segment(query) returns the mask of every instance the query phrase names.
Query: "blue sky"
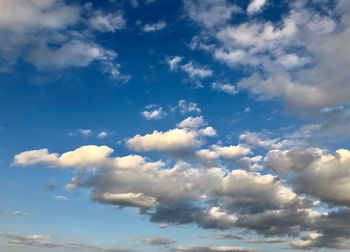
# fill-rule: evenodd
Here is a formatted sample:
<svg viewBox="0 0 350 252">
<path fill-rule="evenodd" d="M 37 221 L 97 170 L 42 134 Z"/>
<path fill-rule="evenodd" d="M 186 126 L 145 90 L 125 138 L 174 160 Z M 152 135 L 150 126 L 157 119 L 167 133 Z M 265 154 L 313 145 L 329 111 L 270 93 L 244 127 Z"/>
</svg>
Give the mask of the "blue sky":
<svg viewBox="0 0 350 252">
<path fill-rule="evenodd" d="M 0 224 L 0 250 L 5 252 L 34 251 L 66 252 L 71 251 L 113 252 L 128 251 L 182 251 L 186 252 L 315 250 L 324 251 L 350 251 L 350 154 L 348 137 L 350 132 L 349 87 L 350 49 L 350 5 L 348 1 L 314 0 L 279 1 L 265 0 L 238 1 L 220 0 L 128 0 L 82 1 L 47 0 L 0 0 Z"/>
</svg>

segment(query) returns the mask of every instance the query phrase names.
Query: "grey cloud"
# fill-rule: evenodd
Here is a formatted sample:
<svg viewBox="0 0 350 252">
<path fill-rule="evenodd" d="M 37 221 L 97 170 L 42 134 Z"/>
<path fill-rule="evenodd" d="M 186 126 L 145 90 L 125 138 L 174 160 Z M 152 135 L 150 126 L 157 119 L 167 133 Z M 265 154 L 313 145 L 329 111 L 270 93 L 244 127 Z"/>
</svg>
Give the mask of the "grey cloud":
<svg viewBox="0 0 350 252">
<path fill-rule="evenodd" d="M 177 242 L 173 240 L 168 238 L 160 237 L 149 237 L 141 239 L 142 243 L 147 244 L 145 245 L 159 246 L 170 245 L 175 243 Z"/>
</svg>

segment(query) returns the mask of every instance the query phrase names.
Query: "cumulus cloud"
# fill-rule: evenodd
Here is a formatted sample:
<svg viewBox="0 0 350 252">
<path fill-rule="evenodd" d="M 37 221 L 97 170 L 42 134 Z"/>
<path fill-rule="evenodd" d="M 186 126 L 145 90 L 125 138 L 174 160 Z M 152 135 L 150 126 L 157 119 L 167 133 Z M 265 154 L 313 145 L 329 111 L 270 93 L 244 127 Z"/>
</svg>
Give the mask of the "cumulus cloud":
<svg viewBox="0 0 350 252">
<path fill-rule="evenodd" d="M 177 109 L 178 108 L 181 114 L 194 113 L 201 113 L 201 109 L 199 107 L 197 103 L 181 99 L 181 100 L 178 101 Z"/>
<path fill-rule="evenodd" d="M 106 138 L 108 135 L 108 133 L 104 131 L 101 131 L 101 132 L 97 134 L 97 137 L 100 139 Z"/>
<path fill-rule="evenodd" d="M 0 20 L 0 32 L 2 39 L 0 39 L 0 70 L 5 71 L 10 71 L 16 64 L 18 60 L 23 60 L 32 64 L 42 71 L 49 69 L 57 70 L 73 67 L 85 67 L 95 62 L 99 64 L 102 72 L 107 73 L 110 77 L 120 79 L 126 81 L 129 77 L 121 74 L 119 70 L 120 66 L 116 61 L 117 52 L 105 48 L 96 42 L 89 28 L 102 31 L 114 31 L 123 27 L 123 16 L 95 11 L 85 10 L 84 7 L 76 4 L 68 4 L 61 0 L 56 0 L 38 1 L 32 0 L 24 2 L 16 0 L 12 1 L 5 0 L 0 3 L 2 12 Z M 91 17 L 88 21 L 84 14 Z"/>
<path fill-rule="evenodd" d="M 140 151 L 149 151 L 153 150 L 164 151 L 173 151 L 185 149 L 191 149 L 191 148 L 199 145 L 198 134 L 197 132 L 184 129 L 172 129 L 166 132 L 158 131 L 154 131 L 153 133 L 144 135 L 137 135 L 129 139 L 126 143 L 128 147 L 133 150 Z"/>
<path fill-rule="evenodd" d="M 182 128 L 190 128 L 196 129 L 201 127 L 205 125 L 205 122 L 202 116 L 193 117 L 191 116 L 185 119 L 178 124 L 177 123 L 177 127 Z"/>
<path fill-rule="evenodd" d="M 211 28 L 215 26 L 222 25 L 229 21 L 234 13 L 240 12 L 241 9 L 237 6 L 225 0 L 221 0 L 211 1 L 205 0 L 201 1 L 197 0 L 183 0 L 185 10 L 189 17 L 196 22 L 204 27 Z"/>
<path fill-rule="evenodd" d="M 40 150 L 21 153 L 15 156 L 15 164 L 23 165 L 46 164 L 58 168 L 67 167 L 78 170 L 86 166 L 89 176 L 74 177 L 71 182 L 71 190 L 77 187 L 89 188 L 92 200 L 102 203 L 116 205 L 122 207 L 132 207 L 140 209 L 140 213 L 148 217 L 151 221 L 161 223 L 187 224 L 194 223 L 203 228 L 221 229 L 222 230 L 238 228 L 253 230 L 272 239 L 266 238 L 265 243 L 280 242 L 275 236 L 292 235 L 298 237 L 289 245 L 294 248 L 307 249 L 319 247 L 346 248 L 350 233 L 346 228 L 350 215 L 346 208 L 322 213 L 313 208 L 320 207 L 304 194 L 313 196 L 337 206 L 347 206 L 349 202 L 347 191 L 349 177 L 347 173 L 349 150 L 339 150 L 332 155 L 320 149 L 294 150 L 277 150 L 269 151 L 264 161 L 265 166 L 281 175 L 292 174 L 287 176 L 296 191 L 281 178 L 270 174 L 256 172 L 252 169 L 236 169 L 230 170 L 224 167 L 206 166 L 179 161 L 173 165 L 161 161 L 153 162 L 143 157 L 135 155 L 120 157 L 111 157 L 112 149 L 102 148 L 100 156 L 95 154 L 97 147 L 79 148 L 61 155 Z M 221 154 L 231 157 L 241 154 L 240 145 L 226 148 L 213 145 L 207 152 L 216 158 L 220 155 L 217 152 L 224 150 Z M 244 160 L 250 165 L 257 163 L 262 166 L 262 156 L 252 156 Z M 304 231 L 311 231 L 321 235 L 317 237 L 303 236 Z M 250 149 L 246 149 L 244 154 L 249 154 Z M 94 171 L 88 168 L 95 165 Z M 85 160 L 87 156 L 91 156 L 90 160 Z M 297 192 L 303 193 L 301 197 Z M 80 152 L 84 149 L 84 155 Z"/>
<path fill-rule="evenodd" d="M 251 0 L 251 1 L 248 6 L 247 9 L 247 13 L 251 15 L 252 14 L 260 12 L 267 2 L 267 0 Z"/>
<path fill-rule="evenodd" d="M 217 153 L 224 158 L 229 159 L 233 159 L 250 154 L 252 153 L 250 149 L 249 148 L 242 145 L 232 146 L 234 145 L 228 146 L 224 146 L 214 145 L 213 148 L 216 152 Z"/>
<path fill-rule="evenodd" d="M 220 61 L 235 69 L 242 67 L 248 67 L 246 75 L 237 82 L 238 89 L 247 90 L 256 100 L 269 100 L 278 98 L 288 110 L 304 116 L 318 117 L 320 110 L 326 107 L 332 107 L 348 104 L 347 80 L 349 79 L 347 68 L 349 63 L 348 50 L 344 49 L 348 43 L 350 6 L 342 1 L 337 2 L 334 6 L 324 5 L 324 12 L 317 12 L 317 1 L 311 1 L 308 5 L 304 0 L 287 4 L 288 12 L 279 20 L 269 21 L 255 20 L 239 22 L 235 24 L 223 22 L 213 29 L 203 25 L 201 20 L 195 18 L 191 11 L 186 10 L 187 15 L 203 27 L 201 33 L 195 37 L 195 42 L 192 47 L 210 52 L 216 60 Z M 247 7 L 248 14 L 253 14 L 261 11 L 268 1 L 262 0 L 252 0 Z M 206 15 L 206 9 L 197 8 L 197 16 Z M 333 51 L 328 48 L 335 48 Z M 322 39 L 323 43 L 319 43 Z"/>
<path fill-rule="evenodd" d="M 182 61 L 182 57 L 179 56 L 175 56 L 167 59 L 167 64 L 168 64 L 171 71 L 177 70 L 180 62 Z"/>
<path fill-rule="evenodd" d="M 170 71 L 175 71 L 180 70 L 188 75 L 189 78 L 193 80 L 194 79 L 203 79 L 209 77 L 213 75 L 213 71 L 207 66 L 202 66 L 192 61 L 187 62 L 189 63 L 179 64 L 182 62 L 183 58 L 179 56 L 175 56 L 173 57 L 169 57 L 166 59 L 166 63 L 168 64 Z"/>
<path fill-rule="evenodd" d="M 211 168 L 195 167 L 182 161 L 177 162 L 174 166 L 166 167 L 163 162 L 151 162 L 140 156 L 110 157 L 112 150 L 107 147 L 102 147 L 100 155 L 96 155 L 96 147 L 81 147 L 73 151 L 60 154 L 52 154 L 53 159 L 45 159 L 37 156 L 35 151 L 18 154 L 15 158 L 16 164 L 27 165 L 35 164 L 39 162 L 59 168 L 65 165 L 78 170 L 84 167 L 97 166 L 92 174 L 84 178 L 75 178 L 70 182 L 74 184 L 71 189 L 78 186 L 90 188 L 92 199 L 99 202 L 116 205 L 123 207 L 135 207 L 143 210 L 140 212 L 150 217 L 151 221 L 163 223 L 175 223 L 180 224 L 195 223 L 204 228 L 230 229 L 237 226 L 257 229 L 256 225 L 246 221 L 252 213 L 257 216 L 267 214 L 266 211 L 273 213 L 287 209 L 296 209 L 305 205 L 304 200 L 286 186 L 274 176 L 268 174 L 264 175 L 254 172 L 250 172 L 243 170 L 234 170 L 230 171 L 225 168 Z M 284 226 L 279 228 L 285 233 L 290 231 Z M 280 225 L 278 221 L 275 225 L 277 230 Z M 84 155 L 76 155 L 81 153 L 84 149 Z M 45 152 L 46 156 L 51 154 Z"/>
<path fill-rule="evenodd" d="M 143 31 L 148 33 L 150 32 L 154 32 L 162 30 L 165 28 L 166 28 L 167 23 L 164 21 L 161 20 L 157 22 L 152 24 L 145 24 L 143 28 Z"/>
<path fill-rule="evenodd" d="M 337 150 L 333 153 L 327 153 L 326 151 L 316 148 L 310 148 L 306 150 L 302 149 L 294 149 L 282 151 L 277 150 L 273 150 L 268 153 L 265 160 L 267 169 L 269 168 L 281 174 L 287 174 L 289 173 L 294 175 L 294 183 L 298 190 L 318 197 L 327 202 L 343 205 L 350 205 L 350 198 L 348 193 L 350 173 L 349 167 L 350 161 L 350 150 L 342 149 Z"/>
<path fill-rule="evenodd" d="M 23 152 L 14 156 L 14 164 L 23 166 L 27 165 L 44 164 L 52 166 L 56 166 L 61 168 L 74 167 L 78 168 L 83 168 L 91 166 L 96 165 L 103 162 L 114 150 L 106 146 L 101 146 L 90 145 L 84 146 L 69 152 L 59 155 L 56 153 L 49 153 L 48 149 L 43 149 L 27 151 Z"/>
<path fill-rule="evenodd" d="M 162 118 L 166 116 L 167 113 L 164 111 L 162 107 L 155 105 L 151 104 L 153 105 L 146 106 L 146 110 L 141 113 L 143 117 L 147 120 L 157 120 Z"/>
<path fill-rule="evenodd" d="M 214 82 L 211 84 L 211 88 L 214 90 L 221 91 L 231 95 L 234 95 L 238 93 L 238 90 L 236 86 L 231 84 L 226 83 L 222 83 Z"/>
<path fill-rule="evenodd" d="M 248 131 L 240 134 L 239 139 L 243 142 L 250 146 L 258 148 L 271 149 L 281 149 L 290 147 L 295 146 L 300 143 L 292 139 L 271 138 L 266 134 L 262 132 L 248 132 Z"/>
<path fill-rule="evenodd" d="M 213 74 L 212 70 L 207 67 L 203 67 L 196 65 L 195 65 L 192 61 L 188 63 L 181 66 L 181 69 L 185 72 L 187 73 L 190 78 L 200 78 L 200 79 L 212 76 Z"/>
<path fill-rule="evenodd" d="M 126 24 L 126 22 L 124 18 L 122 13 L 104 13 L 101 11 L 96 11 L 89 21 L 92 28 L 98 30 L 96 31 L 105 32 L 110 32 L 114 33 L 118 30 L 125 28 Z"/>
</svg>

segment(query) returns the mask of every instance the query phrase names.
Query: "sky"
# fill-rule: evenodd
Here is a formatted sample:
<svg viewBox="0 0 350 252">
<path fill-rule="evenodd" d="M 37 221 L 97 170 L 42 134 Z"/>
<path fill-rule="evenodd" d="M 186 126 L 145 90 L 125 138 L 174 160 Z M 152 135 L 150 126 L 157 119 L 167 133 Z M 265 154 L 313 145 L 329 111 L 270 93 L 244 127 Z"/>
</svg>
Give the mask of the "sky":
<svg viewBox="0 0 350 252">
<path fill-rule="evenodd" d="M 71 0 L 0 0 L 0 251 L 5 252 L 63 252 L 76 251 L 99 252 L 218 252 L 289 251 L 350 251 L 350 83 L 350 0 L 310 0 L 281 1 L 263 0 Z"/>
</svg>

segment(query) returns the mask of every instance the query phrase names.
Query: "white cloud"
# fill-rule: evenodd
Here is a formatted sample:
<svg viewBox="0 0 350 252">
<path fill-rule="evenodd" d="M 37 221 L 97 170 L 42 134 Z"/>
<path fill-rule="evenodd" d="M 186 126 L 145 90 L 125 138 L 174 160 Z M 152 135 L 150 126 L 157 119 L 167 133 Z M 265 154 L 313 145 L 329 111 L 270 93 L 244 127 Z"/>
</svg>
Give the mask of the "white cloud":
<svg viewBox="0 0 350 252">
<path fill-rule="evenodd" d="M 255 14 L 256 13 L 261 12 L 262 8 L 266 5 L 267 1 L 268 0 L 251 0 L 251 1 L 248 6 L 247 9 L 247 13 L 251 15 L 251 14 Z"/>
<path fill-rule="evenodd" d="M 90 129 L 79 129 L 75 130 L 69 133 L 69 136 L 75 136 L 80 135 L 84 137 L 88 137 L 92 135 L 93 133 L 94 132 Z"/>
<path fill-rule="evenodd" d="M 53 197 L 55 200 L 60 201 L 66 201 L 69 199 L 65 196 L 61 195 L 57 195 Z"/>
<path fill-rule="evenodd" d="M 337 2 L 335 6 L 323 5 L 324 12 L 317 12 L 318 3 L 311 1 L 309 5 L 302 1 L 288 3 L 288 12 L 280 20 L 274 21 L 268 20 L 264 21 L 256 20 L 245 21 L 234 25 L 230 24 L 222 24 L 214 29 L 203 28 L 200 34 L 196 36 L 193 48 L 204 50 L 211 53 L 214 58 L 225 63 L 233 68 L 242 67 L 247 67 L 247 75 L 238 81 L 237 88 L 246 90 L 258 100 L 268 100 L 277 98 L 283 102 L 287 109 L 301 115 L 319 118 L 319 111 L 326 107 L 345 106 L 348 102 L 347 98 L 349 95 L 345 87 L 349 77 L 348 66 L 349 50 L 344 49 L 349 42 L 349 31 L 350 17 L 349 6 L 342 1 Z M 249 9 L 252 14 L 262 10 L 268 1 L 255 0 L 250 2 Z M 206 10 L 201 10 L 204 16 Z M 329 48 L 336 48 L 330 51 Z"/>
<path fill-rule="evenodd" d="M 185 64 L 180 64 L 181 61 L 182 63 L 183 58 L 179 56 L 175 56 L 173 57 L 169 57 L 165 60 L 168 65 L 171 72 L 172 71 L 180 70 L 184 72 L 192 79 L 201 79 L 209 77 L 213 75 L 213 71 L 207 66 L 201 66 L 198 64 L 191 61 Z"/>
<path fill-rule="evenodd" d="M 178 101 L 178 106 L 177 106 L 180 111 L 181 114 L 185 114 L 193 112 L 196 113 L 201 113 L 201 109 L 198 107 L 197 103 L 188 101 L 182 99 Z"/>
<path fill-rule="evenodd" d="M 90 24 L 92 28 L 97 30 L 101 32 L 110 32 L 114 33 L 118 30 L 125 28 L 126 24 L 126 22 L 124 18 L 122 13 L 104 13 L 101 11 L 97 11 L 93 14 L 95 15 L 89 19 Z"/>
<path fill-rule="evenodd" d="M 202 116 L 193 117 L 191 116 L 185 119 L 178 124 L 177 123 L 177 127 L 182 128 L 196 129 L 201 127 L 205 125 L 205 122 Z"/>
<path fill-rule="evenodd" d="M 154 150 L 161 151 L 173 151 L 185 149 L 189 149 L 199 145 L 198 134 L 197 132 L 184 129 L 172 129 L 166 132 L 158 131 L 153 131 L 153 133 L 144 135 L 137 135 L 129 139 L 126 143 L 128 147 L 133 150 L 140 151 L 150 151 Z"/>
<path fill-rule="evenodd" d="M 182 61 L 182 57 L 178 56 L 173 56 L 175 57 L 169 58 L 167 60 L 167 64 L 168 64 L 171 71 L 177 70 L 180 62 Z"/>
<path fill-rule="evenodd" d="M 234 13 L 240 12 L 240 8 L 226 0 L 217 0 L 213 1 L 209 0 L 183 0 L 184 4 L 185 10 L 190 18 L 199 24 L 205 27 L 210 28 L 220 25 L 222 25 L 229 21 Z"/>
<path fill-rule="evenodd" d="M 282 149 L 287 148 L 292 146 L 296 146 L 301 143 L 298 142 L 291 139 L 270 138 L 267 134 L 260 132 L 261 133 L 251 132 L 244 132 L 240 134 L 239 139 L 243 142 L 250 146 L 268 149 Z"/>
<path fill-rule="evenodd" d="M 144 25 L 143 30 L 145 32 L 155 32 L 163 29 L 166 28 L 167 24 L 167 23 L 164 21 L 161 20 L 157 22 L 152 24 L 146 24 Z"/>
<path fill-rule="evenodd" d="M 231 95 L 234 95 L 238 93 L 237 87 L 234 85 L 226 83 L 222 83 L 214 82 L 211 84 L 211 88 L 214 90 L 221 91 Z"/>
<path fill-rule="evenodd" d="M 213 74 L 212 70 L 207 67 L 203 67 L 195 65 L 192 61 L 188 63 L 181 66 L 181 69 L 188 74 L 190 78 L 200 78 L 200 79 L 212 76 Z"/>
<path fill-rule="evenodd" d="M 100 139 L 106 138 L 108 135 L 108 133 L 104 131 L 100 131 L 102 132 L 98 133 L 97 137 Z"/>
<path fill-rule="evenodd" d="M 65 5 L 61 0 L 52 0 L 42 1 L 30 0 L 24 2 L 20 0 L 3 0 L 0 4 L 2 10 L 2 14 L 0 18 L 0 30 L 5 29 L 19 31 L 24 31 L 27 29 L 35 28 L 57 29 L 62 29 L 79 21 L 81 9 L 77 6 L 73 5 Z"/>
<path fill-rule="evenodd" d="M 61 154 L 44 153 L 44 158 L 36 155 L 39 150 L 17 154 L 15 158 L 15 164 L 21 165 L 46 164 L 57 168 L 68 167 L 78 170 L 83 167 L 96 166 L 95 170 L 87 169 L 89 176 L 72 178 L 70 190 L 76 187 L 88 187 L 91 191 L 91 198 L 98 202 L 126 207 L 135 207 L 143 209 L 153 208 L 151 211 L 143 211 L 139 213 L 148 215 L 152 221 L 163 223 L 197 223 L 200 227 L 209 228 L 227 229 L 239 226 L 248 227 L 254 230 L 254 226 L 246 222 L 251 213 L 258 213 L 262 215 L 267 211 L 281 211 L 285 209 L 291 210 L 295 207 L 304 207 L 304 199 L 300 197 L 275 176 L 269 174 L 263 175 L 259 173 L 236 169 L 231 171 L 223 167 L 205 167 L 179 161 L 173 166 L 160 161 L 156 162 L 151 162 L 141 156 L 133 155 L 121 157 L 111 157 L 112 149 L 104 147 L 96 155 L 96 147 L 83 147 Z M 178 141 L 184 138 L 181 134 L 191 133 L 190 141 L 197 145 L 196 138 L 191 136 L 194 132 L 177 129 L 164 132 L 150 133 L 150 137 L 140 136 L 144 142 L 140 145 L 135 145 L 143 150 L 172 150 L 180 145 L 192 148 L 192 144 L 188 145 Z M 283 232 L 287 233 L 295 226 L 292 226 Z M 275 222 L 275 226 L 283 225 L 283 223 Z M 301 224 L 297 220 L 295 225 Z M 205 152 L 196 152 L 205 155 Z M 229 158 L 233 157 L 231 151 Z M 53 158 L 47 158 L 50 154 Z"/>
<path fill-rule="evenodd" d="M 147 120 L 157 120 L 162 118 L 166 116 L 166 112 L 165 111 L 164 112 L 162 107 L 154 105 L 150 105 L 146 107 L 146 110 L 141 113 L 143 117 Z"/>
<path fill-rule="evenodd" d="M 117 22 L 120 26 L 123 18 L 114 14 L 104 13 L 98 11 L 93 12 L 77 4 L 69 4 L 61 0 L 47 0 L 43 1 L 29 0 L 25 2 L 17 0 L 3 0 L 0 5 L 4 7 L 0 9 L 5 10 L 0 17 L 0 36 L 4 38 L 0 42 L 0 71 L 11 71 L 18 60 L 24 60 L 35 66 L 42 71 L 49 69 L 60 70 L 71 67 L 85 67 L 95 62 L 99 64 L 101 71 L 109 75 L 110 77 L 126 81 L 130 77 L 122 75 L 119 71 L 120 66 L 116 62 L 117 52 L 105 48 L 96 42 L 91 28 L 102 30 L 102 29 L 109 30 L 117 29 Z M 101 23 L 104 19 L 104 25 Z"/>
<path fill-rule="evenodd" d="M 89 145 L 87 146 L 83 146 L 75 150 L 59 155 L 56 153 L 49 153 L 47 149 L 34 150 L 30 151 L 26 151 L 16 155 L 14 159 L 14 164 L 21 165 L 26 166 L 24 165 L 47 164 L 52 166 L 56 166 L 64 168 L 69 167 L 84 168 L 103 163 L 106 159 L 114 150 L 106 146 L 101 146 Z"/>
<path fill-rule="evenodd" d="M 250 149 L 249 148 L 242 145 L 232 146 L 234 145 L 228 146 L 224 146 L 214 145 L 213 147 L 213 151 L 214 149 L 216 153 L 226 159 L 235 159 L 239 157 L 248 155 L 252 153 Z"/>
<path fill-rule="evenodd" d="M 198 131 L 200 135 L 207 136 L 215 136 L 216 134 L 216 130 L 212 127 L 208 126 L 210 127 L 203 128 Z"/>
<path fill-rule="evenodd" d="M 16 210 L 18 211 L 8 211 L 0 212 L 1 213 L 6 215 L 21 216 L 29 216 L 30 214 L 26 212 L 20 211 Z"/>
</svg>

